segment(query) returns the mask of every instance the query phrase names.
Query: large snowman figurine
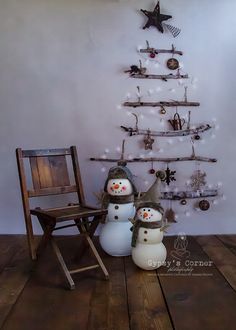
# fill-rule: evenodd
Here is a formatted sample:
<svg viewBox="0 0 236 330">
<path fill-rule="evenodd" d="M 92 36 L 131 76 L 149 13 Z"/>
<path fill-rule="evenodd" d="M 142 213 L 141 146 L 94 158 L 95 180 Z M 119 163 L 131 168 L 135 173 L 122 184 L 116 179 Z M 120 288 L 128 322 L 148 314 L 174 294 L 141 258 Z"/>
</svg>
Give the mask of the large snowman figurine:
<svg viewBox="0 0 236 330">
<path fill-rule="evenodd" d="M 131 240 L 132 234 L 130 230 L 130 225 L 129 218 L 133 218 L 135 214 L 134 197 L 134 193 L 136 193 L 136 189 L 133 182 L 133 177 L 129 169 L 124 165 L 120 165 L 113 167 L 109 170 L 108 177 L 105 183 L 104 190 L 108 195 L 108 213 L 107 220 L 101 231 L 100 238 L 99 236 L 100 243 L 105 252 L 112 256 L 127 256 L 131 254 Z"/>
<path fill-rule="evenodd" d="M 165 177 L 165 173 L 159 170 L 156 174 L 157 178 L 153 185 L 149 189 L 141 198 L 138 203 L 135 218 L 133 222 L 134 224 L 132 228 L 133 235 L 132 236 L 132 259 L 137 266 L 145 270 L 149 270 L 156 269 L 162 265 L 165 261 L 167 253 L 164 244 L 162 243 L 163 237 L 163 230 L 165 226 L 162 224 L 163 209 L 159 202 L 159 181 Z"/>
</svg>

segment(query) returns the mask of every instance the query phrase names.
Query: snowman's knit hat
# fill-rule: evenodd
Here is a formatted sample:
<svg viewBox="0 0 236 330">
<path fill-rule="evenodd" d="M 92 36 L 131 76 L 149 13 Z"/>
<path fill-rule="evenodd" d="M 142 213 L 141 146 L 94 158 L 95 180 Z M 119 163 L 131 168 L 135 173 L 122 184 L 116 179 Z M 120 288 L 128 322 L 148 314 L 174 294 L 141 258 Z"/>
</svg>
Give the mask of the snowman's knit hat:
<svg viewBox="0 0 236 330">
<path fill-rule="evenodd" d="M 147 192 L 142 195 L 136 203 L 136 206 L 137 210 L 144 207 L 149 207 L 159 211 L 162 215 L 164 212 L 164 210 L 161 205 L 159 201 L 160 193 L 159 189 L 160 181 L 164 180 L 165 176 L 165 172 L 161 171 L 157 171 L 156 174 L 156 179 L 152 186 L 149 188 Z"/>
<path fill-rule="evenodd" d="M 105 192 L 107 192 L 107 185 L 109 180 L 116 179 L 128 179 L 130 182 L 132 186 L 133 191 L 132 194 L 138 193 L 133 180 L 133 176 L 130 170 L 125 166 L 118 165 L 111 168 L 110 169 L 108 173 L 108 176 L 105 182 L 104 189 Z"/>
</svg>

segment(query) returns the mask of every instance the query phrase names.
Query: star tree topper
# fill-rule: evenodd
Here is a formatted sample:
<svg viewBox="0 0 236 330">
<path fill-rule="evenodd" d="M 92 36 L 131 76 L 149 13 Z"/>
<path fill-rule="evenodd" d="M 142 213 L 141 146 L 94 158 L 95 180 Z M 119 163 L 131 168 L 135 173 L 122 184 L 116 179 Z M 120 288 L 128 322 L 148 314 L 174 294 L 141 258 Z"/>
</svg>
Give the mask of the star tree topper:
<svg viewBox="0 0 236 330">
<path fill-rule="evenodd" d="M 161 23 L 173 17 L 170 15 L 164 15 L 160 13 L 160 5 L 158 0 L 157 4 L 152 12 L 150 11 L 145 10 L 141 9 L 141 10 L 148 18 L 148 20 L 144 26 L 143 29 L 149 28 L 150 26 L 154 26 L 162 33 L 164 32 L 163 23 Z M 180 32 L 180 29 L 177 28 L 173 26 L 166 24 L 165 25 L 175 38 Z"/>
</svg>

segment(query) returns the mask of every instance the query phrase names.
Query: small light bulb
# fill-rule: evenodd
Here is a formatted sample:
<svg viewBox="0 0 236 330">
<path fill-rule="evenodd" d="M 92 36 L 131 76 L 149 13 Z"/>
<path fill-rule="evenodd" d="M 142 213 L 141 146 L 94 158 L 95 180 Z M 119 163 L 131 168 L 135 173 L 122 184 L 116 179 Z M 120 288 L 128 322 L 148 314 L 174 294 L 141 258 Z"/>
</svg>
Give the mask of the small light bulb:
<svg viewBox="0 0 236 330">
<path fill-rule="evenodd" d="M 130 93 L 127 93 L 126 96 L 127 99 L 130 99 L 131 95 Z"/>
<path fill-rule="evenodd" d="M 175 218 L 176 220 L 180 217 L 179 216 L 176 212 L 175 214 Z"/>
<path fill-rule="evenodd" d="M 101 172 L 105 173 L 104 172 L 107 170 L 105 169 L 107 168 L 103 167 L 101 168 Z"/>
<path fill-rule="evenodd" d="M 191 213 L 188 211 L 186 211 L 185 214 L 186 217 L 190 217 Z"/>
<path fill-rule="evenodd" d="M 149 184 L 149 181 L 145 180 L 144 183 L 146 186 Z"/>
<path fill-rule="evenodd" d="M 110 151 L 107 147 L 105 150 L 105 153 L 109 153 Z"/>
<path fill-rule="evenodd" d="M 211 189 L 213 188 L 213 185 L 212 184 L 208 184 L 208 188 Z"/>
<path fill-rule="evenodd" d="M 217 184 L 218 187 L 222 187 L 223 185 L 223 183 L 219 181 Z"/>
<path fill-rule="evenodd" d="M 132 154 L 129 154 L 128 157 L 129 160 L 132 160 L 133 158 Z"/>
<path fill-rule="evenodd" d="M 117 152 L 120 152 L 121 150 L 120 146 L 117 146 L 116 149 Z"/>
<path fill-rule="evenodd" d="M 219 203 L 218 200 L 213 200 L 213 205 L 217 205 Z"/>
<path fill-rule="evenodd" d="M 106 159 L 108 157 L 106 156 L 108 155 L 105 154 L 101 155 L 102 160 L 103 159 Z"/>
<path fill-rule="evenodd" d="M 186 183 L 186 185 L 190 185 L 191 181 L 189 180 L 187 180 Z"/>
</svg>

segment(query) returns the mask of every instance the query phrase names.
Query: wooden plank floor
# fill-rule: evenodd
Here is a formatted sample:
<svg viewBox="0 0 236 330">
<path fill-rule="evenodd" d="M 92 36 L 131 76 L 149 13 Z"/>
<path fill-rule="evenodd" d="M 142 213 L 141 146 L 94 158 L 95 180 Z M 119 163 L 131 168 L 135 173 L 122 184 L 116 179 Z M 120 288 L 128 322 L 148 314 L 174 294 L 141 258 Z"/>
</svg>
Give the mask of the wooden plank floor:
<svg viewBox="0 0 236 330">
<path fill-rule="evenodd" d="M 96 242 L 101 256 L 110 274 L 110 281 L 105 281 L 102 272 L 98 269 L 75 275 L 76 289 L 72 291 L 66 290 L 64 279 L 49 246 L 37 263 L 32 263 L 28 257 L 26 238 L 20 235 L 14 236 L 0 235 L 0 329 L 9 330 L 50 330 L 54 329 L 85 330 L 127 330 L 178 329 L 205 330 L 236 329 L 236 235 L 190 237 L 186 238 L 188 245 L 179 250 L 174 247 L 174 241 L 182 238 L 178 237 L 165 237 L 164 242 L 167 248 L 168 256 L 166 264 L 155 271 L 142 271 L 133 264 L 130 257 L 120 258 L 112 258 L 104 253 Z M 70 254 L 80 250 L 80 240 L 76 237 L 57 238 L 71 264 L 75 262 Z M 91 255 L 87 252 L 80 262 L 86 266 L 93 261 Z"/>
</svg>

